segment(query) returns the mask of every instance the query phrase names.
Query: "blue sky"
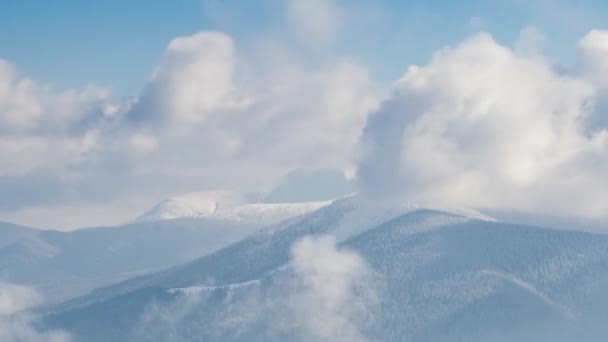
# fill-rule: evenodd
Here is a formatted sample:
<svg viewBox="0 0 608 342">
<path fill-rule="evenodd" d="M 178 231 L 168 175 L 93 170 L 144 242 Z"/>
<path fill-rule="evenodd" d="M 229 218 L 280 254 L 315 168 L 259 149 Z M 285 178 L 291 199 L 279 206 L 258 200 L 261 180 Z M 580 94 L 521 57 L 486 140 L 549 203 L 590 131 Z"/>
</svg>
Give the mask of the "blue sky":
<svg viewBox="0 0 608 342">
<path fill-rule="evenodd" d="M 264 35 L 280 35 L 286 25 L 285 18 L 281 15 L 284 0 L 243 1 L 237 0 L 117 1 L 65 0 L 37 1 L 2 0 L 0 4 L 0 57 L 8 60 L 17 65 L 20 71 L 32 78 L 60 88 L 77 87 L 92 83 L 110 88 L 116 96 L 136 96 L 148 78 L 167 44 L 172 38 L 204 30 L 226 31 L 238 42 L 246 43 Z M 601 26 L 608 13 L 608 3 L 604 1 L 517 0 L 457 1 L 341 0 L 353 18 L 342 31 L 334 49 L 361 59 L 373 69 L 375 77 L 382 81 L 389 81 L 399 77 L 409 63 L 423 63 L 437 49 L 450 44 L 455 44 L 474 31 L 487 30 L 499 41 L 509 44 L 516 40 L 519 32 L 523 27 L 533 25 L 544 31 L 547 37 L 545 48 L 552 59 L 567 64 L 573 60 L 572 45 L 591 28 Z"/>
</svg>

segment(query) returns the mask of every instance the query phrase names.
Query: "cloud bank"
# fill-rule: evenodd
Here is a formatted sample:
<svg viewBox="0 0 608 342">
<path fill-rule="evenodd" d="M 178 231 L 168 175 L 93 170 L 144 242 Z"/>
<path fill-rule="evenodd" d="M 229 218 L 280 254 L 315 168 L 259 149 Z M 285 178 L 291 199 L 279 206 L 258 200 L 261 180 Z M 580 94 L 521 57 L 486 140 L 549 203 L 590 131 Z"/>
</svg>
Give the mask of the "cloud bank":
<svg viewBox="0 0 608 342">
<path fill-rule="evenodd" d="M 594 31 L 583 38 L 580 45 L 580 64 L 576 70 L 558 71 L 538 54 L 520 53 L 501 45 L 486 33 L 477 34 L 455 47 L 446 48 L 436 53 L 426 66 L 412 66 L 396 85 L 392 96 L 369 118 L 362 140 L 362 155 L 358 172 L 360 187 L 367 194 L 384 198 L 406 198 L 420 203 L 503 208 L 604 218 L 608 210 L 608 182 L 605 176 L 608 171 L 608 132 L 605 125 L 606 107 L 600 105 L 608 75 L 604 61 L 608 55 L 606 44 L 608 32 Z"/>
</svg>

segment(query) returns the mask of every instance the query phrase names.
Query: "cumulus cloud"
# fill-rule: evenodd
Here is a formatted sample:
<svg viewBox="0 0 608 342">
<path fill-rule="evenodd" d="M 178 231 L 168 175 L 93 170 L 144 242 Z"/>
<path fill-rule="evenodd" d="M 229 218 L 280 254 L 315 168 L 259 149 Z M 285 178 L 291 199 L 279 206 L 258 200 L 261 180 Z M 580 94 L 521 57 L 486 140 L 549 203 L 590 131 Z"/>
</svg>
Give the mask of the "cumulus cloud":
<svg viewBox="0 0 608 342">
<path fill-rule="evenodd" d="M 70 337 L 67 333 L 58 330 L 50 331 L 40 331 L 34 327 L 34 317 L 28 314 L 26 310 L 41 303 L 41 299 L 37 292 L 29 288 L 10 284 L 0 284 L 0 341 L 7 341 L 34 342 L 42 341 L 57 342 L 65 342 L 70 341 Z"/>
<path fill-rule="evenodd" d="M 351 160 L 353 150 L 366 119 L 367 112 L 376 105 L 375 94 L 366 68 L 347 60 L 339 60 L 319 69 L 311 69 L 293 59 L 268 64 L 266 59 L 260 62 L 259 56 L 241 55 L 230 37 L 221 33 L 206 32 L 177 38 L 170 43 L 161 62 L 142 95 L 124 116 L 133 151 L 151 151 L 135 167 L 140 170 L 149 170 L 172 177 L 190 181 L 190 185 L 198 183 L 200 187 L 228 187 L 245 189 L 273 182 L 283 174 L 298 167 L 319 168 L 346 168 Z M 212 176 L 214 184 L 208 182 Z"/>
<path fill-rule="evenodd" d="M 107 106 L 109 95 L 107 90 L 92 86 L 80 90 L 54 91 L 49 87 L 19 75 L 15 67 L 6 61 L 0 59 L 0 175 L 15 174 L 22 174 L 37 168 L 57 168 L 64 164 L 77 161 L 80 156 L 90 150 L 94 145 L 95 135 L 93 129 L 100 120 L 111 113 L 111 108 Z"/>
<path fill-rule="evenodd" d="M 272 49 L 240 50 L 229 35 L 217 32 L 200 32 L 172 40 L 139 97 L 126 103 L 113 103 L 106 91 L 93 87 L 78 91 L 57 92 L 28 79 L 18 77 L 14 68 L 6 63 L 0 65 L 0 123 L 4 124 L 0 133 L 0 183 L 7 183 L 7 189 L 18 188 L 30 190 L 10 195 L 11 200 L 0 200 L 0 212 L 5 211 L 3 216 L 25 224 L 45 221 L 42 217 L 35 218 L 35 213 L 47 212 L 49 207 L 74 208 L 78 204 L 86 211 L 98 204 L 96 211 L 104 210 L 101 203 L 112 203 L 121 206 L 136 202 L 145 203 L 128 217 L 117 213 L 115 220 L 128 220 L 154 203 L 176 193 L 219 188 L 235 188 L 260 191 L 291 170 L 302 167 L 344 169 L 352 166 L 351 157 L 368 111 L 376 105 L 376 95 L 366 68 L 347 59 L 336 59 L 313 68 L 297 58 L 273 59 Z M 82 214 L 66 211 L 58 216 Z M 136 201 L 134 197 L 147 197 L 148 201 Z"/>
<path fill-rule="evenodd" d="M 596 109 L 594 115 L 589 119 L 590 126 L 596 129 L 601 128 L 608 127 L 608 64 L 607 60 L 608 54 L 608 31 L 598 30 L 592 30 L 581 39 L 579 43 L 579 60 L 576 72 L 586 79 L 596 87 L 597 95 L 595 100 L 596 104 Z"/>
<path fill-rule="evenodd" d="M 230 37 L 222 33 L 210 32 L 201 32 L 188 36 L 173 39 L 168 46 L 159 65 L 154 72 L 151 79 L 138 103 L 128 115 L 133 119 L 139 120 L 154 119 L 161 119 L 163 123 L 194 124 L 203 123 L 211 113 L 239 106 L 238 101 L 234 98 L 235 92 L 233 81 L 233 76 L 236 58 L 233 43 Z"/>
<path fill-rule="evenodd" d="M 608 74 L 601 68 L 605 34 L 593 32 L 581 40 L 582 68 L 591 72 L 559 72 L 539 56 L 517 53 L 493 40 L 487 33 L 478 34 L 455 47 L 443 49 L 425 66 L 411 66 L 395 87 L 392 97 L 383 104 L 380 110 L 370 116 L 362 141 L 362 155 L 358 173 L 362 192 L 382 197 L 403 197 L 423 203 L 492 207 L 596 217 L 608 213 L 608 183 L 605 176 L 608 171 L 608 130 L 593 119 L 606 113 L 597 111 L 598 81 L 591 80 L 591 74 L 602 80 L 608 79 Z"/>
<path fill-rule="evenodd" d="M 605 85 L 608 81 L 607 73 L 608 75 L 608 62 L 605 57 L 608 53 L 608 31 L 598 30 L 593 30 L 582 38 L 579 44 L 580 49 L 581 67 L 583 72 L 586 76 L 603 85 Z"/>
<path fill-rule="evenodd" d="M 86 128 L 87 124 L 104 114 L 104 104 L 109 96 L 108 90 L 92 86 L 79 90 L 69 90 L 61 92 L 54 92 L 47 86 L 42 85 L 26 77 L 19 75 L 15 67 L 8 62 L 0 59 L 0 133 L 4 134 L 17 135 L 43 130 L 47 133 L 51 132 L 74 133 Z"/>
<path fill-rule="evenodd" d="M 95 86 L 62 91 L 23 76 L 8 62 L 0 60 L 0 187 L 5 191 L 0 200 L 0 218 L 27 225 L 43 224 L 42 228 L 76 228 L 82 225 L 115 224 L 129 220 L 165 198 L 184 192 L 220 189 L 238 189 L 248 192 L 264 192 L 289 171 L 299 168 L 353 170 L 352 156 L 368 112 L 377 105 L 377 94 L 366 67 L 348 58 L 333 55 L 311 64 L 291 42 L 297 33 L 317 40 L 334 30 L 339 17 L 339 7 L 331 0 L 309 1 L 293 1 L 285 2 L 286 15 L 292 19 L 295 31 L 286 30 L 286 41 L 263 36 L 251 44 L 238 44 L 227 34 L 220 32 L 200 32 L 175 38 L 169 42 L 156 67 L 139 95 L 129 100 L 115 101 L 108 90 Z"/>
<path fill-rule="evenodd" d="M 33 205 L 61 204 L 68 197 L 76 197 L 71 187 L 89 182 L 91 177 L 82 172 L 99 159 L 101 151 L 106 143 L 103 132 L 111 125 L 120 109 L 110 101 L 110 94 L 108 90 L 94 86 L 89 86 L 82 89 L 57 90 L 20 74 L 14 66 L 6 61 L 0 59 L 0 186 L 2 193 L 0 200 L 0 211 L 5 220 L 17 210 L 25 209 Z M 88 201 L 88 192 L 77 200 Z M 27 221 L 29 214 L 19 216 Z"/>
</svg>

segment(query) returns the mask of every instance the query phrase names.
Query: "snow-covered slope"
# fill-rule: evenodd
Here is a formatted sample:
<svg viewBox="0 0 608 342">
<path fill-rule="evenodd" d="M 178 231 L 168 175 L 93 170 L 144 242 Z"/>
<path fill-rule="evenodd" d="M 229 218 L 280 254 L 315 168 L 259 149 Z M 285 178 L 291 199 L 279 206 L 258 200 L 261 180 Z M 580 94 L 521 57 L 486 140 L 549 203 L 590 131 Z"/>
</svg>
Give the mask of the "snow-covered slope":
<svg viewBox="0 0 608 342">
<path fill-rule="evenodd" d="M 207 192 L 196 192 L 179 195 L 166 199 L 138 218 L 136 221 L 150 221 L 172 219 L 190 217 L 207 217 L 211 216 L 224 207 L 232 207 L 246 202 L 241 195 L 231 191 L 209 191 Z"/>
<path fill-rule="evenodd" d="M 432 210 L 424 210 L 403 206 L 398 214 L 395 208 L 383 211 L 348 197 L 301 218 L 289 220 L 200 259 L 157 274 L 136 278 L 55 307 L 47 321 L 48 326 L 64 328 L 72 332 L 77 340 L 148 340 L 153 337 L 162 340 L 229 340 L 238 341 L 261 340 L 298 340 L 294 332 L 276 330 L 281 324 L 266 306 L 291 296 L 276 286 L 293 277 L 289 249 L 302 237 L 342 232 L 339 247 L 357 252 L 370 267 L 377 287 L 378 299 L 368 326 L 361 326 L 361 333 L 372 341 L 569 341 L 576 335 L 586 341 L 594 341 L 608 331 L 602 330 L 608 320 L 608 236 L 604 235 L 542 228 L 497 222 Z M 365 227 L 346 228 L 358 218 L 367 217 Z M 100 328 L 99 321 L 107 323 Z"/>
<path fill-rule="evenodd" d="M 118 227 L 87 228 L 70 232 L 47 231 L 18 226 L 0 222 L 0 281 L 36 287 L 55 301 L 78 296 L 96 287 L 108 285 L 135 276 L 149 273 L 194 259 L 215 251 L 267 226 L 295 216 L 302 215 L 328 204 L 324 202 L 277 204 L 235 204 L 241 201 L 229 193 L 184 195 L 180 200 L 166 201 L 146 219 Z M 187 201 L 191 207 L 183 206 L 181 200 Z M 193 203 L 198 206 L 193 210 Z M 151 219 L 155 217 L 164 219 Z"/>
<path fill-rule="evenodd" d="M 175 196 L 163 201 L 152 209 L 138 218 L 135 222 L 146 222 L 182 218 L 210 218 L 224 220 L 244 221 L 264 225 L 276 223 L 291 217 L 305 214 L 332 203 L 329 201 L 325 201 L 298 203 L 248 203 L 244 197 L 236 192 L 226 191 L 208 191 L 191 193 Z"/>
<path fill-rule="evenodd" d="M 0 225 L 0 282 L 5 282 L 37 287 L 47 297 L 57 300 L 78 296 L 96 287 L 108 285 L 134 276 L 152 272 L 191 260 L 217 250 L 262 228 L 261 225 L 244 221 L 222 220 L 207 218 L 172 220 L 136 223 L 114 227 L 89 228 L 68 232 L 41 230 L 5 224 Z"/>
</svg>

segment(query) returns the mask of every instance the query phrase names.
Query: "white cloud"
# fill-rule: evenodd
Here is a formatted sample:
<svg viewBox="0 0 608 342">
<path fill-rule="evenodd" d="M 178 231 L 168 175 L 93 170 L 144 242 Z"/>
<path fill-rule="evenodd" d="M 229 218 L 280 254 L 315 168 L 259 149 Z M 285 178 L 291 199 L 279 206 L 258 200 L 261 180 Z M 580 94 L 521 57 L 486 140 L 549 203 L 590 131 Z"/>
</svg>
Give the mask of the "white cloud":
<svg viewBox="0 0 608 342">
<path fill-rule="evenodd" d="M 608 171 L 608 133 L 605 127 L 590 127 L 589 119 L 596 115 L 593 105 L 598 89 L 583 76 L 560 74 L 541 58 L 517 54 L 512 50 L 497 43 L 487 34 L 479 34 L 454 47 L 439 51 L 427 66 L 412 66 L 395 87 L 394 94 L 379 111 L 371 116 L 362 139 L 363 155 L 359 170 L 360 183 L 364 191 L 378 195 L 404 197 L 424 203 L 493 207 L 586 216 L 605 216 L 608 209 L 608 182 L 605 176 Z M 594 73 L 603 73 L 599 67 L 593 67 Z"/>
<path fill-rule="evenodd" d="M 169 44 L 162 61 L 140 99 L 126 115 L 132 142 L 140 146 L 142 136 L 155 147 L 148 160 L 141 160 L 134 167 L 140 170 L 151 170 L 174 178 L 208 180 L 199 187 L 228 187 L 244 189 L 271 183 L 290 170 L 301 167 L 318 168 L 347 168 L 367 114 L 376 104 L 375 95 L 366 68 L 347 60 L 339 60 L 323 66 L 319 69 L 312 69 L 292 58 L 275 60 L 270 64 L 266 58 L 268 51 L 252 55 L 239 53 L 229 36 L 217 33 L 199 33 L 191 36 L 177 38 Z"/>
<path fill-rule="evenodd" d="M 603 82 L 608 82 L 608 61 L 606 57 L 608 54 L 608 31 L 598 30 L 593 30 L 582 38 L 579 44 L 580 50 L 581 65 L 586 76 L 591 77 L 595 80 Z"/>
<path fill-rule="evenodd" d="M 190 337 L 200 334 L 202 339 L 210 334 L 220 339 L 258 339 L 272 341 L 294 340 L 299 341 L 369 341 L 368 332 L 379 304 L 379 281 L 364 259 L 355 252 L 337 247 L 333 236 L 304 237 L 295 242 L 291 248 L 289 264 L 275 271 L 271 278 L 220 287 L 216 290 L 182 293 L 170 302 L 153 302 L 148 305 L 134 329 L 135 340 L 146 340 L 152 337 L 163 339 L 180 339 L 182 335 Z M 200 325 L 199 319 L 204 319 L 206 324 Z M 212 279 L 208 279 L 209 284 L 213 284 Z"/>
<path fill-rule="evenodd" d="M 0 64 L 0 123 L 4 123 L 0 137 L 0 183 L 12 184 L 7 188 L 31 188 L 27 199 L 20 194 L 8 194 L 14 200 L 0 200 L 0 213 L 21 223 L 46 221 L 24 213 L 45 213 L 50 207 L 75 208 L 73 215 L 81 217 L 91 216 L 91 226 L 96 212 L 107 212 L 108 203 L 128 203 L 134 195 L 156 202 L 176 193 L 221 188 L 235 188 L 260 191 L 291 170 L 299 167 L 348 169 L 354 148 L 369 111 L 376 103 L 375 94 L 366 68 L 349 60 L 335 59 L 312 68 L 294 55 L 284 59 L 274 58 L 272 49 L 240 51 L 226 33 L 202 32 L 172 40 L 139 98 L 124 104 L 112 103 L 108 93 L 95 87 L 59 92 L 17 75 L 15 69 L 7 63 Z M 114 223 L 126 218 L 121 214 L 116 214 Z"/>
<path fill-rule="evenodd" d="M 370 269 L 365 262 L 357 253 L 337 248 L 333 236 L 315 238 L 309 237 L 302 239 L 293 245 L 291 253 L 293 269 L 295 273 L 297 285 L 290 293 L 289 297 L 285 299 L 288 307 L 289 317 L 295 330 L 299 332 L 305 341 L 329 340 L 334 341 L 363 341 L 368 340 L 364 332 L 364 328 L 371 323 L 372 309 L 377 298 L 376 290 L 374 286 Z"/>
<path fill-rule="evenodd" d="M 41 303 L 41 299 L 37 292 L 29 288 L 15 285 L 0 283 L 0 341 L 37 342 L 41 341 L 58 342 L 65 342 L 70 341 L 70 337 L 67 333 L 58 330 L 50 331 L 40 331 L 33 326 L 34 318 L 26 310 Z"/>
<path fill-rule="evenodd" d="M 334 0 L 287 0 L 287 16 L 298 35 L 305 41 L 309 43 L 327 43 L 333 37 L 340 25 L 342 20 L 340 8 L 334 4 Z"/>
<path fill-rule="evenodd" d="M 230 37 L 222 33 L 210 32 L 200 32 L 189 36 L 179 37 L 172 40 L 169 44 L 159 65 L 156 69 L 138 104 L 133 109 L 131 115 L 143 120 L 150 116 L 157 115 L 164 123 L 191 124 L 203 123 L 212 112 L 224 110 L 239 106 L 234 93 L 233 77 L 236 58 L 233 43 Z"/>
<path fill-rule="evenodd" d="M 28 78 L 20 76 L 12 65 L 4 60 L 0 59 L 0 133 L 13 135 L 24 134 L 28 132 L 44 130 L 46 132 L 60 132 L 69 133 L 85 124 L 87 119 L 91 120 L 98 116 L 103 115 L 103 111 L 100 105 L 107 101 L 109 94 L 106 90 L 92 86 L 87 87 L 81 90 L 69 90 L 61 92 L 54 92 L 47 86 L 42 85 Z"/>
<path fill-rule="evenodd" d="M 136 134 L 129 138 L 129 147 L 135 155 L 143 155 L 151 153 L 158 149 L 159 145 L 157 139 L 153 136 L 145 134 Z"/>
<path fill-rule="evenodd" d="M 595 86 L 597 94 L 595 99 L 596 109 L 593 114 L 589 119 L 588 125 L 590 130 L 594 131 L 608 127 L 608 31 L 596 30 L 592 30 L 581 39 L 579 43 L 579 60 L 576 72 L 589 82 Z"/>
<path fill-rule="evenodd" d="M 106 115 L 109 94 L 106 90 L 92 86 L 79 90 L 69 90 L 55 93 L 51 88 L 19 75 L 14 67 L 4 60 L 0 60 L 0 175 L 15 174 L 22 174 L 37 168 L 57 168 L 69 163 L 77 162 L 83 153 L 92 148 L 94 128 Z"/>
</svg>

